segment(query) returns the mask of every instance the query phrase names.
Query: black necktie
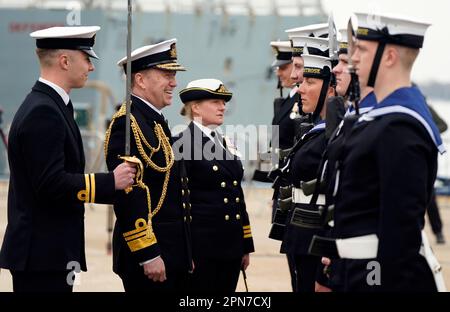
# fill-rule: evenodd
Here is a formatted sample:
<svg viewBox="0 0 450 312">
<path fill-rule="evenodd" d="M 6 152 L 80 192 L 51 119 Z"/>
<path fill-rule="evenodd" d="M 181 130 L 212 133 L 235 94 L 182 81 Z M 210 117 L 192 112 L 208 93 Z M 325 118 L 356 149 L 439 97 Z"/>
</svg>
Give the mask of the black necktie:
<svg viewBox="0 0 450 312">
<path fill-rule="evenodd" d="M 72 103 L 70 99 L 67 105 L 67 107 L 72 117 L 74 117 L 74 108 Z"/>
<path fill-rule="evenodd" d="M 214 131 L 213 132 L 212 130 L 211 135 L 213 138 L 213 140 L 215 144 L 216 148 L 222 149 L 223 148 L 223 144 L 220 142 L 221 138 L 220 140 L 220 135 L 218 134 Z"/>
</svg>

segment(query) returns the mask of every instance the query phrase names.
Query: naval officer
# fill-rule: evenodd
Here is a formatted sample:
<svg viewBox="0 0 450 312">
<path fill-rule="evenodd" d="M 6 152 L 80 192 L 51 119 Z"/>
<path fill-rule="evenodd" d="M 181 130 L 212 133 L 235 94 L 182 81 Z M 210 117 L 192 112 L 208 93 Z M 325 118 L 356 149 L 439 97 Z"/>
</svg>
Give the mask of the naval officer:
<svg viewBox="0 0 450 312">
<path fill-rule="evenodd" d="M 186 69 L 177 62 L 176 38 L 155 44 L 139 48 L 131 52 L 131 73 L 126 72 L 127 56 L 117 62 L 131 78 L 131 155 L 137 157 L 142 165 L 138 173 L 139 179 L 130 192 L 117 191 L 114 206 L 115 214 L 117 218 L 113 236 L 113 270 L 122 280 L 125 292 L 171 292 L 184 291 L 186 286 L 188 271 L 193 269 L 190 253 L 189 208 L 187 182 L 179 162 L 175 160 L 174 154 L 171 146 L 173 142 L 170 130 L 161 110 L 172 103 L 174 89 L 177 85 L 176 73 Z M 123 153 L 125 144 L 125 104 L 113 117 L 106 135 L 105 143 L 106 161 L 109 169 L 115 166 L 122 161 L 117 157 Z"/>
<path fill-rule="evenodd" d="M 124 163 L 110 168 L 112 172 L 84 174 L 85 160 L 81 135 L 73 114 L 73 106 L 69 96 L 72 89 L 81 88 L 85 85 L 89 72 L 95 70 L 90 58 L 98 58 L 93 49 L 96 32 L 101 28 L 97 26 L 81 26 L 77 27 L 54 27 L 33 32 L 29 35 L 36 40 L 36 52 L 40 65 L 40 77 L 18 110 L 13 120 L 9 134 L 8 154 L 10 169 L 10 178 L 8 198 L 8 222 L 0 256 L 0 266 L 10 270 L 13 278 L 13 290 L 21 292 L 72 292 L 73 280 L 70 270 L 86 271 L 84 225 L 84 203 L 112 203 L 115 190 L 123 189 L 132 184 L 135 172 L 134 165 Z"/>
<path fill-rule="evenodd" d="M 232 98 L 232 94 L 220 80 L 214 79 L 200 79 L 189 82 L 185 89 L 180 91 L 180 98 L 184 105 L 182 112 L 190 121 L 188 128 L 180 134 L 177 143 L 182 144 L 183 157 L 186 169 L 190 194 L 191 211 L 192 219 L 191 225 L 193 258 L 195 266 L 191 281 L 191 291 L 196 292 L 204 292 L 230 293 L 235 291 L 241 269 L 245 271 L 250 263 L 250 253 L 254 252 L 254 247 L 252 233 L 241 183 L 244 171 L 240 158 L 240 154 L 230 139 L 221 135 L 218 127 L 223 124 L 226 104 Z"/>
</svg>

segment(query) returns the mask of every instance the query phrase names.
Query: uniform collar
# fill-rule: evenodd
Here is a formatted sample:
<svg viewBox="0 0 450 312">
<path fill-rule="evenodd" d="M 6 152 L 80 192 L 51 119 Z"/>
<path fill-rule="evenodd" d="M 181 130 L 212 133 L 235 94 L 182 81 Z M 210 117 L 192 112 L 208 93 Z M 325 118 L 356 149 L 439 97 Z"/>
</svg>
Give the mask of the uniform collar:
<svg viewBox="0 0 450 312">
<path fill-rule="evenodd" d="M 369 93 L 360 101 L 359 106 L 359 112 L 361 115 L 366 113 L 373 109 L 376 104 L 376 97 L 373 91 Z M 346 116 L 355 114 L 355 109 L 354 111 L 353 103 L 350 102 L 350 104 L 345 115 Z"/>
<path fill-rule="evenodd" d="M 39 81 L 47 85 L 56 91 L 61 97 L 66 105 L 68 104 L 70 99 L 69 96 L 65 90 L 56 84 L 41 77 L 39 77 Z"/>
<path fill-rule="evenodd" d="M 383 115 L 393 113 L 405 113 L 417 119 L 424 127 L 429 134 L 432 140 L 441 154 L 445 153 L 445 149 L 438 129 L 432 117 L 429 109 L 425 100 L 425 98 L 419 89 L 415 87 L 405 87 L 396 90 L 376 105 L 371 111 L 366 114 L 367 118 L 361 117 L 360 120 L 364 120 Z"/>
<path fill-rule="evenodd" d="M 146 104 L 156 112 L 160 115 L 162 115 L 162 112 L 153 105 L 148 101 L 144 99 L 143 98 L 136 95 L 137 94 L 132 93 L 132 95 L 139 99 Z"/>
<path fill-rule="evenodd" d="M 298 89 L 298 87 L 296 86 L 293 88 L 292 88 L 289 94 L 290 99 L 291 98 L 297 93 Z"/>
<path fill-rule="evenodd" d="M 209 128 L 203 125 L 197 121 L 195 120 L 193 120 L 193 123 L 209 138 L 213 141 L 214 141 L 213 136 L 210 134 L 215 130 L 210 128 Z"/>
</svg>

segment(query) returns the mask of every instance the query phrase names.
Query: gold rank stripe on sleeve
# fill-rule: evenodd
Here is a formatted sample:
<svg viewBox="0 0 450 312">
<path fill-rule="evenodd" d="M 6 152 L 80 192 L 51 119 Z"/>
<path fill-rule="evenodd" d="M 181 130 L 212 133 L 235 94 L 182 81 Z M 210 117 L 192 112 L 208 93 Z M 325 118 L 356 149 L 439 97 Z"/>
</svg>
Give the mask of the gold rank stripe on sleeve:
<svg viewBox="0 0 450 312">
<path fill-rule="evenodd" d="M 77 199 L 81 201 L 87 203 L 95 203 L 95 195 L 96 189 L 95 178 L 95 174 L 91 173 L 92 174 L 86 174 L 84 175 L 85 179 L 85 188 L 81 190 L 77 193 Z"/>
<path fill-rule="evenodd" d="M 244 238 L 251 238 L 252 236 L 251 229 L 250 225 L 246 225 L 248 226 L 243 226 L 244 236 Z"/>
<path fill-rule="evenodd" d="M 130 248 L 131 252 L 134 252 L 150 246 L 158 242 L 151 228 L 147 223 L 145 219 L 141 218 L 136 220 L 135 225 L 135 229 L 128 232 L 123 233 L 123 236 L 127 243 L 129 248 Z"/>
<path fill-rule="evenodd" d="M 95 174 L 91 173 L 90 176 L 91 188 L 91 192 L 90 201 L 91 203 L 95 203 Z"/>
</svg>

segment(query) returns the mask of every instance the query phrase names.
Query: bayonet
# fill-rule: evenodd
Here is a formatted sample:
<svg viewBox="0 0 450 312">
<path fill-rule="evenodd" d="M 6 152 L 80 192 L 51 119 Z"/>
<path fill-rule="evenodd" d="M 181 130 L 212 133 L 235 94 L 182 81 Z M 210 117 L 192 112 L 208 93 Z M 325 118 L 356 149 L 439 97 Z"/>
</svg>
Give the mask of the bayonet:
<svg viewBox="0 0 450 312">
<path fill-rule="evenodd" d="M 356 115 L 359 115 L 359 109 L 360 91 L 359 80 L 356 71 L 355 67 L 354 67 L 351 59 L 354 52 L 355 45 L 354 38 L 354 34 L 352 22 L 350 17 L 347 28 L 348 46 L 348 72 L 350 73 L 351 77 L 349 100 L 353 103 Z"/>
<path fill-rule="evenodd" d="M 333 64 L 333 61 L 336 62 L 338 61 L 338 49 L 337 32 L 336 27 L 334 21 L 333 14 L 331 13 L 328 20 L 328 24 L 329 30 L 328 28 L 329 50 L 329 57 Z"/>
<path fill-rule="evenodd" d="M 329 16 L 328 22 L 328 26 L 329 58 L 333 68 L 335 66 L 338 64 L 338 49 L 337 32 L 334 21 L 334 20 L 332 12 Z M 337 84 L 335 75 L 332 71 L 331 76 L 330 86 L 334 88 L 332 89 L 336 90 L 336 84 Z"/>
</svg>

